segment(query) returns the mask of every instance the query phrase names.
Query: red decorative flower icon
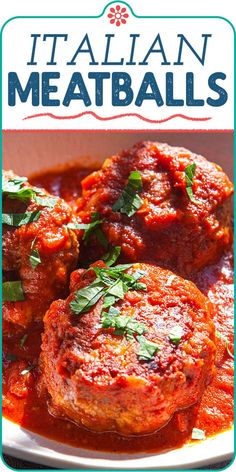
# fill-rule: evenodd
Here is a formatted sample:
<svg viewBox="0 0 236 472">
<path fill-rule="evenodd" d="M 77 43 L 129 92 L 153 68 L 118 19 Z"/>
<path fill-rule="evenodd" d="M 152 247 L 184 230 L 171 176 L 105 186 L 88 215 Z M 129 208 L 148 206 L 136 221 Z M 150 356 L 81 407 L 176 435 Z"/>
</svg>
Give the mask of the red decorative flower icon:
<svg viewBox="0 0 236 472">
<path fill-rule="evenodd" d="M 109 20 L 110 18 L 110 23 L 119 26 L 126 23 L 126 20 L 129 16 L 127 12 L 125 7 L 120 8 L 122 7 L 120 5 L 116 5 L 115 9 L 114 7 L 112 7 L 110 8 L 110 12 L 108 15 Z"/>
</svg>

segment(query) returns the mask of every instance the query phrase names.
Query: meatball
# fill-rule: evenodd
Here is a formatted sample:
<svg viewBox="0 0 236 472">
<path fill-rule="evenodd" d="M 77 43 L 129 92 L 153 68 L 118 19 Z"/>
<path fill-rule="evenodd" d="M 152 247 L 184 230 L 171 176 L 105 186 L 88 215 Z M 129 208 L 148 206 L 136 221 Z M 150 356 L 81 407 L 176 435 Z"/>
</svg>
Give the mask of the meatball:
<svg viewBox="0 0 236 472">
<path fill-rule="evenodd" d="M 110 269 L 102 269 L 105 264 L 99 261 L 88 271 L 81 269 L 73 272 L 71 276 L 71 293 L 67 300 L 59 300 L 52 303 L 44 318 L 44 333 L 42 339 L 41 366 L 43 382 L 50 396 L 53 414 L 66 417 L 92 430 L 99 431 L 115 431 L 125 435 L 150 433 L 164 426 L 170 419 L 175 411 L 189 407 L 199 401 L 204 390 L 211 380 L 214 370 L 215 336 L 213 323 L 211 319 L 211 304 L 192 282 L 183 279 L 169 271 L 149 264 L 135 264 L 128 269 L 128 276 L 135 278 L 135 274 L 141 274 L 137 287 L 133 285 L 115 305 L 104 310 L 104 297 L 100 298 L 87 312 L 77 314 L 73 304 L 77 298 L 80 304 L 83 297 L 81 291 L 90 285 L 89 294 L 95 277 L 94 270 L 99 269 L 102 276 L 110 275 Z"/>
<path fill-rule="evenodd" d="M 79 218 L 85 223 L 91 222 L 91 215 L 95 212 L 99 213 L 102 223 L 101 228 L 110 244 L 121 246 L 123 261 L 136 261 L 154 262 L 161 266 L 176 271 L 182 276 L 186 276 L 215 261 L 219 258 L 225 247 L 231 242 L 232 236 L 230 221 L 229 198 L 233 191 L 233 185 L 219 166 L 183 148 L 173 147 L 163 143 L 145 142 L 136 145 L 131 149 L 125 151 L 106 160 L 101 170 L 94 172 L 82 181 L 82 198 L 78 200 L 77 210 Z M 132 171 L 138 171 L 142 182 L 142 187 L 137 194 L 142 203 L 131 216 L 125 209 L 117 209 L 117 202 L 120 197 L 127 196 L 127 182 Z M 92 261 L 101 256 L 102 250 L 95 234 L 83 249 L 84 258 Z M 196 165 L 195 173 L 191 184 L 186 186 L 186 167 Z"/>
<path fill-rule="evenodd" d="M 66 296 L 68 292 L 70 272 L 75 269 L 78 256 L 78 245 L 76 233 L 66 226 L 74 219 L 70 208 L 62 199 L 50 196 L 47 192 L 32 186 L 28 184 L 26 179 L 14 175 L 12 171 L 3 172 L 3 222 L 8 223 L 3 225 L 3 279 L 5 283 L 2 287 L 8 292 L 3 297 L 3 328 L 4 334 L 11 334 L 20 332 L 26 329 L 31 322 L 41 320 L 52 301 L 60 296 Z M 18 287 L 18 294 L 14 293 L 14 286 Z"/>
</svg>

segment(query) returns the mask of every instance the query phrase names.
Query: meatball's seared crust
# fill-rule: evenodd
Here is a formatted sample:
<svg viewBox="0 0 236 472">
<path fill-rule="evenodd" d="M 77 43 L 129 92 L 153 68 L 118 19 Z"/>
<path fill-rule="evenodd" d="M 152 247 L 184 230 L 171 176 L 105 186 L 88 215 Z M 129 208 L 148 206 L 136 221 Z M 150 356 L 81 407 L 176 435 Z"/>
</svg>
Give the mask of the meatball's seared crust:
<svg viewBox="0 0 236 472">
<path fill-rule="evenodd" d="M 206 385 L 211 381 L 213 372 L 215 347 L 214 340 L 214 326 L 211 320 L 211 304 L 192 283 L 174 275 L 169 271 L 147 264 L 135 264 L 127 271 L 130 275 L 139 269 L 146 272 L 139 281 L 147 285 L 146 291 L 127 291 L 124 299 L 114 304 L 120 311 L 120 316 L 134 317 L 137 321 L 146 325 L 148 331 L 142 336 L 159 346 L 159 350 L 148 360 L 141 360 L 140 355 L 140 337 L 136 335 L 130 337 L 114 334 L 114 328 L 102 328 L 101 321 L 103 298 L 87 313 L 78 316 L 72 312 L 70 305 L 75 296 L 75 291 L 89 285 L 95 278 L 93 270 L 77 270 L 71 276 L 71 286 L 72 292 L 68 299 L 53 302 L 44 319 L 45 329 L 42 342 L 41 365 L 44 383 L 51 397 L 52 407 L 55 414 L 66 417 L 95 431 L 113 430 L 125 435 L 150 433 L 164 426 L 169 420 L 175 411 L 186 408 L 199 401 Z M 182 334 L 177 340 L 172 333 L 181 330 Z M 99 266 L 100 262 L 94 265 Z"/>
<path fill-rule="evenodd" d="M 82 199 L 78 201 L 78 214 L 84 223 L 88 223 L 93 212 L 99 212 L 104 221 L 102 228 L 109 242 L 113 245 L 121 245 L 123 260 L 154 262 L 176 271 L 181 275 L 185 276 L 217 260 L 224 249 L 231 240 L 229 198 L 233 191 L 233 186 L 221 168 L 215 164 L 207 161 L 204 157 L 195 154 L 183 148 L 173 147 L 163 143 L 143 142 L 105 161 L 102 169 L 85 178 L 82 183 Z M 130 217 L 123 213 L 111 210 L 114 204 L 120 196 L 127 183 L 130 172 L 136 170 L 140 172 L 143 188 L 139 195 L 143 201 L 142 205 L 134 215 Z M 185 168 L 192 164 L 197 164 L 192 187 L 195 202 L 191 201 L 186 190 Z M 91 244 L 85 252 L 86 256 L 92 256 L 96 261 L 99 245 L 92 237 Z"/>
<path fill-rule="evenodd" d="M 3 195 L 3 213 L 8 215 L 15 214 L 25 214 L 40 211 L 38 220 L 19 226 L 3 225 L 3 281 L 21 281 L 25 299 L 21 301 L 7 301 L 3 303 L 3 334 L 13 334 L 25 329 L 31 322 L 41 320 L 52 301 L 61 296 L 66 296 L 68 290 L 70 273 L 76 266 L 78 255 L 78 244 L 75 232 L 67 228 L 67 224 L 73 220 L 72 210 L 61 198 L 52 197 L 46 192 L 31 186 L 25 181 L 21 188 L 29 188 L 39 192 L 38 204 L 32 197 L 22 201 L 18 198 L 10 198 L 7 194 Z M 11 181 L 19 178 L 11 171 L 7 171 L 2 174 L 5 181 Z M 37 260 L 35 266 L 31 256 L 35 254 Z"/>
</svg>

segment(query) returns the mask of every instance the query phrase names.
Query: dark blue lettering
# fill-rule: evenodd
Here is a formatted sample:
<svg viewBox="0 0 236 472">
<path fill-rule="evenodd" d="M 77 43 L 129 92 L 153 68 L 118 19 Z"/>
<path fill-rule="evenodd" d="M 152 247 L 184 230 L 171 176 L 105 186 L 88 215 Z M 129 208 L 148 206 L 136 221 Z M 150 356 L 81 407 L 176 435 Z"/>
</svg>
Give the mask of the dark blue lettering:
<svg viewBox="0 0 236 472">
<path fill-rule="evenodd" d="M 107 39 L 107 41 L 105 55 L 104 62 L 100 63 L 103 65 L 123 65 L 124 61 L 124 58 L 121 58 L 119 62 L 112 62 L 114 61 L 109 62 L 108 59 L 109 55 L 110 47 L 111 38 L 115 36 L 114 34 L 107 34 L 105 36 Z"/>
<path fill-rule="evenodd" d="M 17 74 L 14 72 L 9 72 L 8 77 L 8 106 L 15 106 L 16 102 L 16 91 L 17 91 L 21 102 L 26 102 L 29 96 L 30 92 L 32 92 L 32 106 L 39 106 L 39 73 L 35 72 L 32 72 L 29 77 L 29 78 L 24 90 L 22 87 Z"/>
<path fill-rule="evenodd" d="M 163 62 L 160 63 L 163 65 L 170 65 L 171 63 L 167 61 L 167 60 L 164 49 L 161 39 L 160 34 L 158 34 L 155 39 L 151 46 L 142 62 L 139 62 L 139 65 L 148 65 L 147 59 L 151 53 L 160 53 L 162 54 Z M 154 46 L 155 46 L 158 41 L 159 47 L 159 49 L 155 49 Z"/>
<path fill-rule="evenodd" d="M 29 62 L 27 62 L 27 65 L 37 65 L 37 62 L 35 62 L 35 54 L 36 48 L 37 38 L 41 36 L 41 34 L 31 34 L 31 37 L 35 38 L 33 40 L 33 42 L 31 56 L 31 58 Z"/>
<path fill-rule="evenodd" d="M 174 89 L 173 73 L 169 72 L 167 73 L 166 74 L 166 106 L 183 106 L 184 104 L 184 100 L 182 99 L 176 99 L 173 97 Z"/>
<path fill-rule="evenodd" d="M 144 100 L 155 100 L 157 105 L 157 106 L 161 107 L 164 103 L 159 89 L 155 78 L 153 73 L 149 72 L 148 71 L 145 75 L 138 93 L 135 103 L 136 106 L 140 107 L 142 104 Z M 151 92 L 147 92 L 148 87 L 152 88 L 151 89 Z"/>
<path fill-rule="evenodd" d="M 56 62 L 55 61 L 55 52 L 57 43 L 57 39 L 60 38 L 64 38 L 64 41 L 67 41 L 68 35 L 66 34 L 44 34 L 43 39 L 44 42 L 45 40 L 46 42 L 47 38 L 53 38 L 51 54 L 51 58 L 49 62 L 45 63 L 48 65 L 55 65 L 58 63 Z"/>
<path fill-rule="evenodd" d="M 132 42 L 130 56 L 129 61 L 125 64 L 128 65 L 136 65 L 136 62 L 133 61 L 134 57 L 135 46 L 136 42 L 136 38 L 140 37 L 140 35 L 138 34 L 130 34 L 131 39 L 132 37 Z"/>
<path fill-rule="evenodd" d="M 194 96 L 194 74 L 191 72 L 187 72 L 186 75 L 186 105 L 189 106 L 204 106 L 204 100 L 200 99 L 195 99 Z"/>
<path fill-rule="evenodd" d="M 60 100 L 56 99 L 50 99 L 49 94 L 57 92 L 58 88 L 58 87 L 54 85 L 50 85 L 50 80 L 60 78 L 60 73 L 58 72 L 43 72 L 42 75 L 42 106 L 59 106 L 60 104 Z"/>
<path fill-rule="evenodd" d="M 224 73 L 220 72 L 216 72 L 216 73 L 211 74 L 208 80 L 208 84 L 211 90 L 212 90 L 218 94 L 218 98 L 216 99 L 209 97 L 206 99 L 208 105 L 215 107 L 221 106 L 225 104 L 228 98 L 228 94 L 227 94 L 226 90 L 219 86 L 216 82 L 218 79 L 222 80 L 226 80 L 226 76 Z"/>
<path fill-rule="evenodd" d="M 102 106 L 103 104 L 103 80 L 106 79 L 110 78 L 110 73 L 103 72 L 105 73 L 99 72 L 92 72 L 88 74 L 88 78 L 95 79 L 95 102 L 96 106 Z"/>
<path fill-rule="evenodd" d="M 180 38 L 180 42 L 178 56 L 177 62 L 174 62 L 173 65 L 181 65 L 185 64 L 181 61 L 182 57 L 183 44 L 186 43 L 186 44 L 191 51 L 192 51 L 194 55 L 203 66 L 205 62 L 206 51 L 208 38 L 212 36 L 211 34 L 204 34 L 200 35 L 204 38 L 202 53 L 201 57 L 189 42 L 186 37 L 182 34 L 180 34 L 176 35 Z"/>
<path fill-rule="evenodd" d="M 74 72 L 72 76 L 71 80 L 68 87 L 63 101 L 63 105 L 67 107 L 69 106 L 71 101 L 74 100 L 81 100 L 83 101 L 85 106 L 87 107 L 91 105 L 91 101 L 89 95 L 82 77 L 81 73 L 77 72 Z M 76 87 L 79 87 L 79 92 L 76 93 L 74 92 Z"/>
<path fill-rule="evenodd" d="M 67 65 L 76 65 L 75 59 L 76 59 L 79 53 L 89 53 L 91 60 L 89 63 L 91 65 L 98 65 L 98 62 L 96 62 L 94 57 L 93 52 L 89 39 L 88 34 L 86 34 L 83 39 L 78 48 L 71 61 L 67 62 Z M 83 49 L 82 48 L 85 43 L 87 46 L 87 48 Z"/>
<path fill-rule="evenodd" d="M 129 74 L 124 72 L 114 72 L 112 75 L 112 105 L 115 106 L 127 106 L 132 102 L 133 98 L 133 91 L 131 87 L 131 82 L 132 84 L 131 78 Z M 120 97 L 121 92 L 125 94 L 125 97 L 123 98 Z M 121 84 L 120 82 L 122 79 L 123 83 Z"/>
</svg>

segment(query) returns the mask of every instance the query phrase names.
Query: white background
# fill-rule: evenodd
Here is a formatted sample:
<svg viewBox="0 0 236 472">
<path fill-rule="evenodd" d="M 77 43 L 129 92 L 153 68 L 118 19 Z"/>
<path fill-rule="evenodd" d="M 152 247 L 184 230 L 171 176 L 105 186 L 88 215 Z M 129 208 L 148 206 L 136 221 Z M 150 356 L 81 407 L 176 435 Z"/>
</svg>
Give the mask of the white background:
<svg viewBox="0 0 236 472">
<path fill-rule="evenodd" d="M 144 20 L 135 18 L 130 14 L 127 24 L 119 28 L 109 24 L 107 17 L 108 9 L 102 18 L 94 20 L 67 19 L 59 20 L 16 19 L 5 27 L 3 35 L 3 108 L 3 129 L 155 129 L 233 129 L 233 30 L 227 22 L 217 19 L 177 19 Z M 198 107 L 157 107 L 155 101 L 145 101 L 141 107 L 137 107 L 133 104 L 127 107 L 111 107 L 111 89 L 110 80 L 104 80 L 105 102 L 102 107 L 94 107 L 94 81 L 87 79 L 87 71 L 106 71 L 111 72 L 116 70 L 129 72 L 132 76 L 135 96 L 139 89 L 144 73 L 150 70 L 156 73 L 157 81 L 165 102 L 165 72 L 173 72 L 175 77 L 174 94 L 177 98 L 185 98 L 185 73 L 192 70 L 195 74 L 195 97 L 205 99 L 209 96 L 215 99 L 215 93 L 209 90 L 207 83 L 208 76 L 212 73 L 222 71 L 226 73 L 227 79 L 218 83 L 230 93 L 227 103 L 220 107 Z M 88 67 L 87 55 L 82 55 L 78 68 L 65 65 L 72 57 L 86 32 L 94 31 L 90 38 L 94 48 L 95 58 L 102 62 L 105 50 L 104 26 L 107 32 L 119 35 L 119 42 L 116 47 L 114 60 L 120 60 L 127 48 L 127 38 L 131 32 L 140 32 L 144 39 L 143 43 L 138 43 L 137 51 L 141 54 L 137 60 L 142 60 L 153 41 L 157 31 L 160 33 L 168 60 L 174 62 L 177 58 L 179 41 L 176 34 L 183 32 L 193 45 L 197 45 L 196 49 L 200 52 L 202 44 L 200 38 L 202 33 L 211 33 L 213 37 L 208 39 L 208 44 L 205 64 L 204 68 L 187 48 L 183 47 L 184 66 L 159 66 L 161 58 L 154 54 L 150 56 L 150 67 L 100 66 Z M 51 96 L 62 101 L 72 73 L 78 70 L 82 73 L 92 101 L 92 106 L 85 108 L 83 102 L 74 100 L 69 107 L 32 107 L 29 99 L 27 104 L 21 103 L 17 96 L 17 104 L 14 108 L 7 105 L 7 74 L 9 70 L 18 72 L 23 86 L 27 83 L 30 71 L 61 71 L 61 78 L 51 82 L 58 86 L 58 92 Z M 189 121 L 178 118 L 159 124 L 151 124 L 136 118 L 125 118 L 108 121 L 100 121 L 90 116 L 68 120 L 56 120 L 45 116 L 25 121 L 22 119 L 29 115 L 48 112 L 58 116 L 71 116 L 84 111 L 94 111 L 103 117 L 126 113 L 138 113 L 147 118 L 161 120 L 178 113 L 193 117 L 211 117 L 210 121 Z M 36 50 L 41 56 L 38 66 L 26 66 L 26 62 L 30 59 L 31 45 L 30 35 L 32 32 L 41 33 L 68 33 L 68 42 L 59 41 L 60 51 L 57 66 L 44 66 L 50 51 L 48 43 L 39 42 Z M 96 3 L 96 7 L 91 7 L 95 2 L 78 3 L 76 8 L 71 10 L 59 8 L 52 10 L 48 8 L 43 11 L 36 8 L 22 11 L 16 10 L 16 14 L 26 14 L 67 15 L 100 14 L 107 2 L 101 1 Z M 197 13 L 192 7 L 184 10 L 174 8 L 175 2 L 171 2 L 172 8 L 163 9 L 159 3 L 156 9 L 154 2 L 146 1 L 141 10 L 139 1 L 129 2 L 136 14 L 181 15 L 192 15 Z M 232 20 L 232 15 L 227 15 L 225 9 L 223 13 L 215 9 L 198 11 L 198 14 L 223 15 Z M 10 52 L 6 50 L 6 44 L 13 45 Z"/>
<path fill-rule="evenodd" d="M 129 3 L 135 10 L 137 14 L 144 14 L 147 10 L 149 14 L 158 15 L 217 15 L 227 17 L 235 26 L 236 14 L 235 2 L 232 0 L 199 0 L 195 1 L 187 0 L 171 0 L 167 1 L 147 0 L 130 0 Z M 1 2 L 1 25 L 9 18 L 13 16 L 26 15 L 79 15 L 91 13 L 98 14 L 108 1 L 100 0 L 88 0 L 84 1 L 74 0 L 67 0 L 66 2 L 57 0 L 41 0 L 37 2 L 30 0 L 6 0 Z M 11 470 L 1 463 L 1 470 L 5 472 Z M 232 470 L 236 467 L 234 462 L 228 470 Z M 14 46 L 9 44 L 9 54 Z"/>
</svg>

